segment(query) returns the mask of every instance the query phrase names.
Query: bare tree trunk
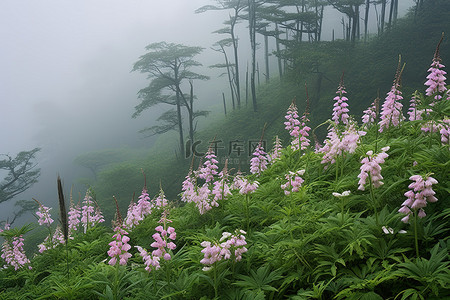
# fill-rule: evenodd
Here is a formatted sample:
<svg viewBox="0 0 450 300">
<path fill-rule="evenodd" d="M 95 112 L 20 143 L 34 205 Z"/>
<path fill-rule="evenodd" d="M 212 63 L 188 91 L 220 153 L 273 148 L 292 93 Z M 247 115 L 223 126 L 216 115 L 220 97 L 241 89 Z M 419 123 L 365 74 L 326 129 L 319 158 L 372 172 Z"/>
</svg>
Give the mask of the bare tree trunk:
<svg viewBox="0 0 450 300">
<path fill-rule="evenodd" d="M 319 21 L 318 37 L 318 41 L 322 40 L 321 39 L 322 26 L 323 22 L 323 17 L 324 5 L 322 5 L 321 8 L 320 16 Z"/>
<path fill-rule="evenodd" d="M 226 105 L 225 96 L 224 92 L 222 92 L 223 103 L 224 109 L 224 113 L 226 117 L 227 114 Z"/>
<path fill-rule="evenodd" d="M 388 28 L 390 29 L 392 25 L 392 21 L 393 15 L 394 5 L 395 1 L 393 0 L 391 0 L 390 6 L 389 17 L 388 24 Z"/>
<path fill-rule="evenodd" d="M 265 47 L 265 80 L 267 84 L 269 81 L 270 76 L 269 73 L 269 58 L 268 41 L 268 36 L 266 30 L 265 31 L 264 37 Z"/>
<path fill-rule="evenodd" d="M 227 72 L 229 83 L 232 101 L 232 105 L 233 111 L 235 108 L 235 91 L 233 85 L 233 78 L 230 70 L 230 66 L 228 58 L 225 50 L 222 44 L 221 46 L 220 44 L 221 52 L 224 54 Z"/>
<path fill-rule="evenodd" d="M 381 34 L 383 34 L 384 30 L 385 21 L 386 5 L 386 0 L 382 0 L 381 3 L 382 6 L 381 11 L 381 19 L 380 24 L 381 30 Z"/>
<path fill-rule="evenodd" d="M 235 36 L 234 29 L 236 22 L 236 20 L 229 20 L 233 22 L 231 22 L 231 29 L 230 31 L 232 39 L 234 53 L 235 73 L 235 79 L 234 81 L 236 89 L 236 95 L 237 105 L 239 109 L 241 104 L 240 85 L 239 67 L 238 52 L 238 42 L 236 37 Z M 236 13 L 236 19 L 237 17 L 237 11 Z"/>
<path fill-rule="evenodd" d="M 246 91 L 245 89 L 246 93 L 246 108 L 248 105 L 248 96 L 249 92 L 248 94 L 249 90 L 249 77 L 248 62 L 247 63 L 246 78 Z"/>
<path fill-rule="evenodd" d="M 278 23 L 275 23 L 275 27 L 276 33 L 275 37 L 276 41 L 276 50 L 278 54 L 277 56 L 278 66 L 279 74 L 280 80 L 283 74 L 282 71 L 282 61 L 280 55 L 281 55 L 280 51 L 279 34 Z"/>
<path fill-rule="evenodd" d="M 251 70 L 250 84 L 252 100 L 253 108 L 255 112 L 257 111 L 256 90 L 255 82 L 256 66 L 256 23 L 255 0 L 248 0 L 249 10 L 249 28 L 251 48 L 252 61 Z"/>
<path fill-rule="evenodd" d="M 370 0 L 366 0 L 365 14 L 364 23 L 364 41 L 366 44 L 368 37 L 368 22 L 369 16 L 370 4 Z"/>
<path fill-rule="evenodd" d="M 181 97 L 179 91 L 179 86 L 176 90 L 176 101 L 177 113 L 178 127 L 179 133 L 180 151 L 181 157 L 185 157 L 184 146 L 184 140 L 182 123 L 181 108 Z M 175 59 L 175 66 L 174 73 L 175 81 L 178 85 L 179 84 L 178 75 L 178 61 L 179 60 Z"/>
<path fill-rule="evenodd" d="M 190 108 L 188 108 L 189 126 L 189 137 L 192 144 L 194 143 L 194 123 L 193 125 L 194 117 L 194 110 L 193 106 L 194 98 L 193 84 L 192 80 L 189 81 L 190 87 L 190 99 L 189 97 L 190 104 Z"/>
</svg>

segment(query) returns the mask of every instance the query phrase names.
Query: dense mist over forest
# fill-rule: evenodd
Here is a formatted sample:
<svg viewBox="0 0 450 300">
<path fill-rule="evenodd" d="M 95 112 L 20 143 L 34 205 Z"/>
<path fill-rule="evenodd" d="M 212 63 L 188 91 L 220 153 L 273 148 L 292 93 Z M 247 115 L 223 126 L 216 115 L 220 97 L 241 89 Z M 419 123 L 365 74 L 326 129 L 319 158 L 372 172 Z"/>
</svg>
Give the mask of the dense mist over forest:
<svg viewBox="0 0 450 300">
<path fill-rule="evenodd" d="M 137 132 L 142 128 L 155 125 L 157 117 L 167 109 L 158 105 L 146 111 L 138 118 L 131 119 L 135 106 L 139 104 L 137 92 L 149 83 L 144 73 L 131 72 L 133 65 L 145 51 L 145 45 L 162 41 L 204 47 L 203 52 L 196 59 L 204 66 L 194 69 L 208 76 L 211 80 L 195 82 L 196 108 L 212 111 L 213 116 L 223 114 L 222 92 L 229 98 L 226 76 L 221 76 L 222 70 L 207 68 L 211 65 L 223 63 L 223 55 L 210 47 L 222 37 L 212 32 L 221 28 L 228 15 L 227 11 L 210 11 L 196 14 L 195 10 L 214 1 L 202 0 L 188 1 L 182 0 L 161 2 L 83 1 L 65 2 L 48 0 L 44 1 L 7 1 L 0 4 L 2 50 L 0 58 L 0 98 L 2 102 L 0 113 L 0 153 L 13 156 L 20 151 L 42 148 L 36 157 L 37 168 L 42 169 L 39 181 L 30 189 L 2 205 L 1 221 L 9 217 L 14 210 L 14 200 L 36 198 L 50 206 L 56 203 L 56 178 L 58 174 L 63 178 L 66 192 L 75 184 L 75 199 L 85 192 L 86 186 L 80 178 L 93 177 L 89 170 L 73 163 L 75 158 L 84 153 L 105 149 L 131 149 L 143 155 L 154 143 L 157 137 L 146 138 Z M 327 6 L 324 11 L 322 40 L 331 40 L 333 29 L 337 40 L 343 37 L 341 21 L 343 14 Z M 251 56 L 247 24 L 242 21 L 238 26 L 240 60 L 244 70 Z M 399 1 L 398 17 L 402 17 L 415 1 Z M 376 19 L 380 11 L 372 9 L 369 33 L 377 32 Z M 263 61 L 263 39 L 258 37 L 257 60 L 261 66 L 261 77 Z M 277 63 L 275 55 L 270 55 L 270 63 L 274 71 Z M 269 53 L 275 51 L 275 43 L 271 39 Z M 199 128 L 208 121 L 200 119 Z"/>
</svg>

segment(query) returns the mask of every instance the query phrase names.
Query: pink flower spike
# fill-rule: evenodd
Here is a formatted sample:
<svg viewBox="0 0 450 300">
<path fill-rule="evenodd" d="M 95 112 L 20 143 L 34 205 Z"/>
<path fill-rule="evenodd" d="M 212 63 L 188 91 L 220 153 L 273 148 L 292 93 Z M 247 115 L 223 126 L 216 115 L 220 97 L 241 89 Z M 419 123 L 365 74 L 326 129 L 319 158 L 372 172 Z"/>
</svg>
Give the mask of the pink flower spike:
<svg viewBox="0 0 450 300">
<path fill-rule="evenodd" d="M 402 206 L 399 210 L 399 212 L 407 215 L 401 220 L 405 223 L 409 221 L 409 217 L 416 211 L 418 217 L 422 218 L 426 216 L 426 214 L 423 208 L 427 206 L 427 202 L 436 202 L 438 199 L 434 195 L 435 193 L 432 189 L 432 185 L 438 183 L 437 180 L 429 176 L 425 178 L 420 175 L 414 175 L 409 178 L 413 181 L 407 188 L 411 189 L 404 194 L 407 198 L 407 200 L 403 202 Z"/>
</svg>

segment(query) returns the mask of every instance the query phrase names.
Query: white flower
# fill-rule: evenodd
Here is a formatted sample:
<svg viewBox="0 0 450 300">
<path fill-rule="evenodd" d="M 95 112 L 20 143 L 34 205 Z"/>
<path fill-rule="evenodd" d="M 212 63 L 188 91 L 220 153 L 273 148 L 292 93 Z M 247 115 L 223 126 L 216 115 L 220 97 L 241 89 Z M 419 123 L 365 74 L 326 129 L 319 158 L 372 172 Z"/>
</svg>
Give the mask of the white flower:
<svg viewBox="0 0 450 300">
<path fill-rule="evenodd" d="M 388 228 L 384 226 L 382 226 L 382 229 L 385 234 L 394 234 L 394 230 L 392 228 L 388 227 Z"/>
<path fill-rule="evenodd" d="M 349 196 L 351 192 L 348 190 L 346 191 L 345 191 L 341 193 L 333 192 L 332 195 L 339 198 L 341 197 L 345 197 Z"/>
</svg>

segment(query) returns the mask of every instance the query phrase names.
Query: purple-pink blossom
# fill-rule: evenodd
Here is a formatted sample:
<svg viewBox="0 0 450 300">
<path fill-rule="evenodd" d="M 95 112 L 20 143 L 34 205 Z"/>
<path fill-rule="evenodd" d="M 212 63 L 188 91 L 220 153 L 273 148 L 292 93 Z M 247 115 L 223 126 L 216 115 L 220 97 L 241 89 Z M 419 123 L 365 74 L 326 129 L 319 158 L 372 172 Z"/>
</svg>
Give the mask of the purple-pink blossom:
<svg viewBox="0 0 450 300">
<path fill-rule="evenodd" d="M 321 163 L 323 164 L 328 163 L 332 164 L 336 162 L 336 158 L 341 155 L 345 153 L 354 153 L 360 141 L 360 137 L 365 135 L 367 133 L 364 131 L 358 131 L 353 122 L 349 122 L 344 132 L 340 133 L 333 125 L 328 132 L 327 138 L 324 143 L 324 146 L 316 151 L 324 154 Z"/>
<path fill-rule="evenodd" d="M 253 154 L 253 158 L 250 161 L 250 172 L 255 175 L 258 176 L 265 170 L 267 169 L 268 160 L 266 152 L 264 152 L 264 148 L 263 148 L 261 143 L 259 143 L 255 150 Z"/>
<path fill-rule="evenodd" d="M 88 190 L 83 201 L 83 205 L 81 208 L 81 223 L 84 229 L 84 233 L 86 233 L 87 229 L 87 228 L 92 227 L 99 223 L 104 222 L 104 219 L 102 214 L 99 208 L 94 209 L 94 203 L 91 196 L 90 195 L 90 191 Z"/>
<path fill-rule="evenodd" d="M 343 80 L 341 80 L 341 82 L 336 93 L 337 95 L 333 100 L 335 101 L 333 109 L 332 118 L 336 125 L 341 124 L 346 125 L 348 122 L 349 117 L 348 113 L 349 111 L 347 107 L 348 107 L 348 102 L 347 104 L 348 98 L 344 96 L 346 93 L 345 88 L 343 84 Z"/>
<path fill-rule="evenodd" d="M 285 118 L 287 121 L 284 122 L 285 128 L 293 138 L 291 142 L 291 146 L 293 150 L 298 150 L 299 148 L 299 142 L 300 128 L 299 126 L 300 124 L 297 107 L 294 101 L 290 104 L 290 105 L 287 111 Z"/>
<path fill-rule="evenodd" d="M 378 112 L 379 98 L 376 98 L 372 103 L 369 108 L 363 111 L 362 122 L 365 126 L 369 126 L 375 123 L 377 116 Z"/>
<path fill-rule="evenodd" d="M 200 245 L 205 248 L 201 251 L 204 255 L 200 262 L 202 264 L 206 266 L 202 269 L 205 271 L 209 270 L 217 262 L 223 260 L 232 259 L 232 257 L 234 261 L 239 261 L 242 259 L 242 255 L 247 252 L 245 236 L 246 232 L 242 230 L 236 230 L 234 234 L 227 232 L 223 232 L 221 239 L 217 242 L 212 243 L 208 241 L 203 241 Z"/>
<path fill-rule="evenodd" d="M 13 236 L 12 238 L 5 238 L 2 247 L 2 252 L 1 257 L 6 263 L 4 267 L 12 266 L 16 270 L 17 270 L 25 266 L 30 264 L 30 260 L 26 256 L 25 252 L 23 248 L 24 244 L 23 245 L 24 240 L 22 235 L 17 236 Z M 31 269 L 31 266 L 28 267 Z"/>
<path fill-rule="evenodd" d="M 434 202 L 438 201 L 432 188 L 432 184 L 436 184 L 439 182 L 431 176 L 422 177 L 421 175 L 412 175 L 409 179 L 413 181 L 408 187 L 410 190 L 403 194 L 408 198 L 402 203 L 402 207 L 398 211 L 401 213 L 407 215 L 401 221 L 408 224 L 410 217 L 413 212 L 417 212 L 418 217 L 422 218 L 426 216 L 426 214 L 423 208 L 427 206 L 427 202 Z"/>
<path fill-rule="evenodd" d="M 239 193 L 243 195 L 249 194 L 254 192 L 258 187 L 260 182 L 256 181 L 250 181 L 246 178 L 242 176 L 242 173 L 238 172 L 235 176 L 231 188 L 239 190 Z"/>
<path fill-rule="evenodd" d="M 68 214 L 68 222 L 69 236 L 74 231 L 78 230 L 78 226 L 80 222 L 81 212 L 79 205 L 75 206 L 72 204 L 71 203 Z"/>
<path fill-rule="evenodd" d="M 217 168 L 218 169 L 217 163 L 218 164 L 217 158 L 213 150 L 210 148 L 207 152 L 205 156 L 205 162 L 204 162 L 202 167 L 197 171 L 197 177 L 205 180 L 206 183 L 210 182 L 214 180 L 214 176 L 218 174 Z"/>
<path fill-rule="evenodd" d="M 440 100 L 447 91 L 446 83 L 445 82 L 446 78 L 445 76 L 447 73 L 443 70 L 442 70 L 445 66 L 441 63 L 441 59 L 439 53 L 439 49 L 442 41 L 442 37 L 438 44 L 432 61 L 431 66 L 428 70 L 430 74 L 426 77 L 428 81 L 424 82 L 427 87 L 426 91 L 426 95 L 429 96 L 435 95 L 434 98 L 436 100 Z M 450 95 L 447 96 L 450 98 Z"/>
<path fill-rule="evenodd" d="M 282 146 L 281 141 L 277 135 L 275 138 L 274 146 L 273 147 L 271 151 L 268 155 L 268 162 L 272 164 L 278 159 L 281 157 Z"/>
<path fill-rule="evenodd" d="M 64 236 L 60 227 L 58 226 L 53 234 L 46 237 L 42 243 L 38 245 L 38 249 L 40 253 L 42 253 L 48 249 L 52 249 L 61 244 L 65 244 Z"/>
<path fill-rule="evenodd" d="M 284 191 L 285 195 L 288 195 L 293 192 L 298 192 L 304 180 L 301 176 L 305 173 L 305 170 L 300 170 L 295 172 L 289 171 L 290 172 L 285 175 L 285 179 L 288 181 L 280 186 Z"/>
<path fill-rule="evenodd" d="M 379 124 L 380 128 L 379 127 L 379 132 L 383 132 L 392 126 L 396 127 L 399 126 L 400 122 L 404 120 L 404 117 L 402 111 L 403 104 L 399 101 L 403 100 L 402 93 L 400 90 L 399 77 L 402 75 L 398 71 L 396 77 L 390 91 L 388 92 L 384 102 L 382 106 L 381 115 Z"/>
<path fill-rule="evenodd" d="M 359 180 L 358 185 L 359 183 L 358 189 L 364 191 L 367 180 L 369 177 L 369 183 L 372 187 L 377 188 L 383 185 L 381 172 L 381 168 L 380 164 L 384 163 L 386 158 L 389 156 L 386 152 L 391 148 L 385 146 L 380 153 L 374 155 L 373 151 L 368 151 L 365 156 L 361 161 L 362 165 L 360 168 L 361 172 L 358 176 Z"/>
<path fill-rule="evenodd" d="M 50 226 L 54 221 L 51 217 L 50 211 L 51 209 L 39 203 L 39 207 L 37 212 L 36 213 L 37 216 L 39 217 L 38 222 L 39 225 L 43 225 L 45 224 L 48 226 Z"/>
<path fill-rule="evenodd" d="M 148 272 L 159 269 L 160 267 L 161 258 L 167 261 L 171 259 L 171 251 L 175 250 L 177 245 L 173 242 L 176 238 L 176 233 L 174 228 L 167 225 L 173 221 L 167 219 L 166 212 L 163 212 L 162 216 L 159 223 L 163 225 L 158 225 L 155 229 L 156 233 L 152 235 L 154 242 L 151 243 L 151 247 L 157 248 L 150 253 L 144 248 L 137 246 L 135 247 L 138 249 L 146 267 L 145 268 Z"/>
<path fill-rule="evenodd" d="M 128 251 L 132 248 L 128 243 L 130 239 L 128 236 L 128 232 L 123 229 L 121 223 L 113 229 L 115 233 L 113 236 L 114 240 L 109 243 L 110 248 L 107 253 L 112 258 L 107 262 L 112 266 L 116 265 L 117 261 L 120 265 L 126 265 L 129 259 L 132 255 Z"/>
</svg>

